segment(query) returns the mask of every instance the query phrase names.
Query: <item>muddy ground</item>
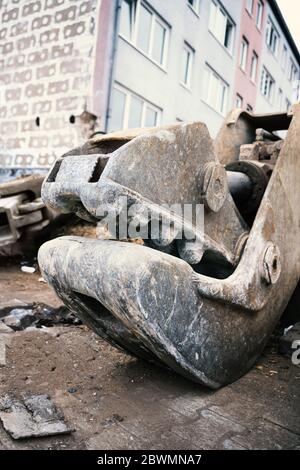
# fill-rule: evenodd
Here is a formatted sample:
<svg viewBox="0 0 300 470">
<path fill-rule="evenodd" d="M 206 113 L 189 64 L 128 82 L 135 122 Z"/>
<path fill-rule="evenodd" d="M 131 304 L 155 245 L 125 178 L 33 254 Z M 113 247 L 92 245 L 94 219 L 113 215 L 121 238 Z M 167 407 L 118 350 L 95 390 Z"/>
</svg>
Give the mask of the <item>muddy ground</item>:
<svg viewBox="0 0 300 470">
<path fill-rule="evenodd" d="M 0 449 L 237 449 L 300 449 L 300 368 L 291 364 L 291 359 L 278 355 L 276 342 L 270 342 L 266 350 L 253 369 L 244 377 L 235 383 L 216 392 L 198 386 L 178 376 L 174 373 L 131 357 L 111 347 L 82 325 L 45 328 L 31 328 L 6 334 L 6 364 L 0 368 L 0 395 L 7 393 L 19 396 L 25 393 L 35 393 L 48 394 L 63 413 L 67 422 L 75 431 L 69 435 L 13 441 L 0 424 Z M 55 307 L 60 306 L 60 301 L 45 283 L 41 282 L 39 273 L 29 274 L 21 272 L 19 261 L 0 265 L 0 311 L 7 307 L 38 302 Z"/>
</svg>

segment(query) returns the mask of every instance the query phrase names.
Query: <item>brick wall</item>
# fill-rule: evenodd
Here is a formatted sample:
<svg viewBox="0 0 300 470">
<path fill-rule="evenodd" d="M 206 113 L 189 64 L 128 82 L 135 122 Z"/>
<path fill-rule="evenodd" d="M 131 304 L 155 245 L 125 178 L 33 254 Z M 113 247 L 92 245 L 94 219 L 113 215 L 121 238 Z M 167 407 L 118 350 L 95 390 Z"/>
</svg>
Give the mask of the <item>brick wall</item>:
<svg viewBox="0 0 300 470">
<path fill-rule="evenodd" d="M 95 117 L 86 112 L 91 83 L 94 63 L 95 39 L 95 24 L 101 0 L 0 0 L 0 166 L 48 166 L 61 154 L 82 142 L 93 127 Z"/>
</svg>

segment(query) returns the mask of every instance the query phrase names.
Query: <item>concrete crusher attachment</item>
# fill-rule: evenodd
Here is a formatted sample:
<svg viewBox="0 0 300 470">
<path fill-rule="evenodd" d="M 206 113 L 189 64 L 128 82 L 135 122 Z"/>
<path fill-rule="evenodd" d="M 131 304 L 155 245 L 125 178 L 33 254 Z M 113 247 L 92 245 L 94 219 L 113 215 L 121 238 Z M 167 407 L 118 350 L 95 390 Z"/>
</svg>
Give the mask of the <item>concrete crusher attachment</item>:
<svg viewBox="0 0 300 470">
<path fill-rule="evenodd" d="M 78 237 L 62 237 L 44 244 L 39 251 L 39 263 L 44 276 L 62 299 L 82 320 L 107 341 L 137 356 L 162 363 L 185 377 L 214 389 L 234 381 L 249 370 L 262 350 L 298 284 L 300 269 L 299 231 L 300 227 L 300 167 L 299 162 L 300 106 L 296 105 L 289 114 L 253 115 L 240 110 L 233 111 L 226 120 L 216 140 L 212 141 L 205 125 L 201 123 L 181 124 L 163 128 L 147 129 L 94 137 L 83 146 L 72 151 L 57 160 L 43 184 L 42 196 L 45 203 L 63 212 L 73 212 L 87 220 L 98 220 L 100 225 L 112 213 L 120 223 L 123 213 L 130 213 L 129 220 L 139 228 L 141 237 L 132 244 L 129 233 L 122 237 L 117 229 L 115 240 L 107 235 L 98 240 Z M 194 218 L 186 218 L 179 209 L 188 204 L 196 210 L 200 203 L 204 209 L 204 227 L 199 228 Z M 148 212 L 156 223 L 157 231 L 149 230 Z M 185 239 L 177 236 L 184 224 Z"/>
</svg>

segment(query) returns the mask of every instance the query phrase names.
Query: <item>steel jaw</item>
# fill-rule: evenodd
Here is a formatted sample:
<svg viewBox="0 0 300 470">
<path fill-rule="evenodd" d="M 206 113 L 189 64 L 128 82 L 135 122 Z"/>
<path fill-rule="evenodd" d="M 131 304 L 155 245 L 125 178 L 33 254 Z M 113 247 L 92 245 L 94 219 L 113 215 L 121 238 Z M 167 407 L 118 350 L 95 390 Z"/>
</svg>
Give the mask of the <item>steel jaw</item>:
<svg viewBox="0 0 300 470">
<path fill-rule="evenodd" d="M 127 240 L 88 239 L 80 237 L 62 237 L 44 244 L 39 250 L 39 262 L 43 275 L 54 288 L 63 301 L 95 331 L 112 344 L 140 357 L 162 363 L 189 379 L 215 389 L 234 381 L 250 369 L 261 352 L 288 302 L 299 280 L 300 266 L 299 234 L 300 220 L 299 196 L 300 168 L 297 164 L 299 149 L 297 135 L 300 131 L 300 109 L 298 104 L 290 115 L 254 116 L 237 110 L 227 119 L 214 145 L 205 126 L 200 123 L 186 124 L 94 138 L 82 148 L 76 149 L 56 163 L 43 185 L 42 193 L 43 201 L 58 210 L 76 212 L 85 218 L 102 219 L 101 211 L 121 213 L 139 202 L 140 209 L 133 213 L 141 227 L 145 225 L 142 208 L 159 217 L 162 205 L 204 204 L 204 226 L 202 230 L 176 212 L 164 208 L 164 214 L 176 229 L 165 237 L 163 229 L 154 237 L 142 239 L 142 244 L 131 243 Z M 223 164 L 239 162 L 238 148 L 254 141 L 256 128 L 264 128 L 270 132 L 285 127 L 289 129 L 261 201 L 255 209 L 251 222 L 245 220 L 232 197 Z M 177 229 L 184 222 L 194 239 L 176 239 Z M 126 207 L 116 203 L 126 195 Z"/>
</svg>

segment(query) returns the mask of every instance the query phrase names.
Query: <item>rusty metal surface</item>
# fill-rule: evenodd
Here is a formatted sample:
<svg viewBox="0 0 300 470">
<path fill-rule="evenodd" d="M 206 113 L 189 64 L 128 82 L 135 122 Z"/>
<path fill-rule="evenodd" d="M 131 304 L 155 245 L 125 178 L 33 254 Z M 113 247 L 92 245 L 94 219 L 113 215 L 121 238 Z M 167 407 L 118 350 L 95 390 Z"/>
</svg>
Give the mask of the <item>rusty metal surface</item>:
<svg viewBox="0 0 300 470">
<path fill-rule="evenodd" d="M 163 204 L 174 205 L 190 204 L 194 206 L 201 203 L 205 203 L 205 232 L 198 232 L 192 224 L 187 225 L 195 235 L 195 242 L 186 244 L 185 239 L 176 245 L 182 257 L 192 264 L 197 264 L 206 250 L 234 265 L 238 262 L 236 249 L 238 241 L 249 229 L 238 213 L 228 190 L 225 171 L 215 159 L 212 142 L 209 136 L 206 126 L 200 123 L 184 125 L 180 124 L 166 128 L 160 128 L 140 135 L 114 152 L 103 169 L 103 154 L 84 155 L 68 155 L 58 160 L 43 184 L 43 192 L 46 202 L 54 209 L 58 209 L 64 212 L 73 212 L 88 220 L 98 219 L 97 210 L 100 206 L 108 211 L 123 211 L 123 207 L 117 209 L 116 201 L 120 201 L 122 197 L 126 197 L 130 206 L 137 203 L 158 214 Z M 175 228 L 181 225 L 182 221 L 178 214 L 169 212 L 165 216 L 174 223 Z M 216 195 L 211 188 L 216 182 L 220 183 Z M 220 225 L 224 228 L 223 233 L 219 229 Z M 138 222 L 143 225 L 142 216 Z M 169 246 L 174 241 L 170 239 Z"/>
<path fill-rule="evenodd" d="M 193 242 L 174 238 L 179 216 L 172 211 L 164 212 L 175 228 L 173 233 L 142 240 L 139 244 L 115 240 L 90 240 L 78 237 L 64 237 L 44 244 L 39 251 L 39 262 L 43 274 L 59 295 L 87 324 L 108 341 L 136 355 L 158 360 L 186 377 L 213 388 L 232 382 L 249 370 L 262 350 L 293 293 L 299 280 L 300 268 L 299 230 L 300 222 L 300 168 L 298 163 L 300 123 L 300 105 L 291 114 L 257 116 L 235 110 L 226 121 L 214 146 L 204 125 L 200 123 L 184 124 L 144 132 L 136 131 L 122 140 L 113 152 L 103 150 L 104 141 L 111 142 L 109 136 L 86 144 L 82 156 L 79 149 L 66 155 L 54 165 L 43 185 L 42 195 L 45 203 L 64 212 L 74 212 L 85 218 L 102 219 L 98 209 L 104 207 L 108 213 L 125 208 L 117 205 L 120 196 L 126 196 L 129 208 L 137 202 L 155 212 L 163 204 L 204 203 L 204 227 L 201 232 L 194 223 L 186 222 L 195 236 Z M 244 173 L 251 182 L 247 186 L 246 207 L 234 202 L 226 181 L 226 173 L 222 164 L 235 171 Z M 270 134 L 285 127 L 289 129 L 285 141 L 271 139 Z M 252 158 L 245 161 L 242 150 L 243 145 L 253 146 L 248 151 Z M 136 216 L 140 225 L 144 223 L 141 211 Z M 261 151 L 256 152 L 258 137 Z"/>
<path fill-rule="evenodd" d="M 41 188 L 44 176 L 36 174 L 22 176 L 0 183 L 0 247 L 14 244 L 24 235 L 31 235 L 38 232 L 47 226 L 51 217 L 50 213 L 41 199 Z"/>
<path fill-rule="evenodd" d="M 26 192 L 30 193 L 36 197 L 40 197 L 41 191 L 41 187 L 44 177 L 43 175 L 35 174 L 27 175 L 16 178 L 13 179 L 0 184 L 0 197 L 10 196 L 15 195 L 22 192 Z"/>
<path fill-rule="evenodd" d="M 234 109 L 227 117 L 214 142 L 214 148 L 217 156 L 221 163 L 226 164 L 234 161 L 239 160 L 240 149 L 241 145 L 252 144 L 256 138 L 256 129 L 263 129 L 271 132 L 275 130 L 286 130 L 289 128 L 292 118 L 292 108 L 289 113 L 282 113 L 259 115 L 254 115 L 243 110 L 239 109 Z"/>
</svg>

